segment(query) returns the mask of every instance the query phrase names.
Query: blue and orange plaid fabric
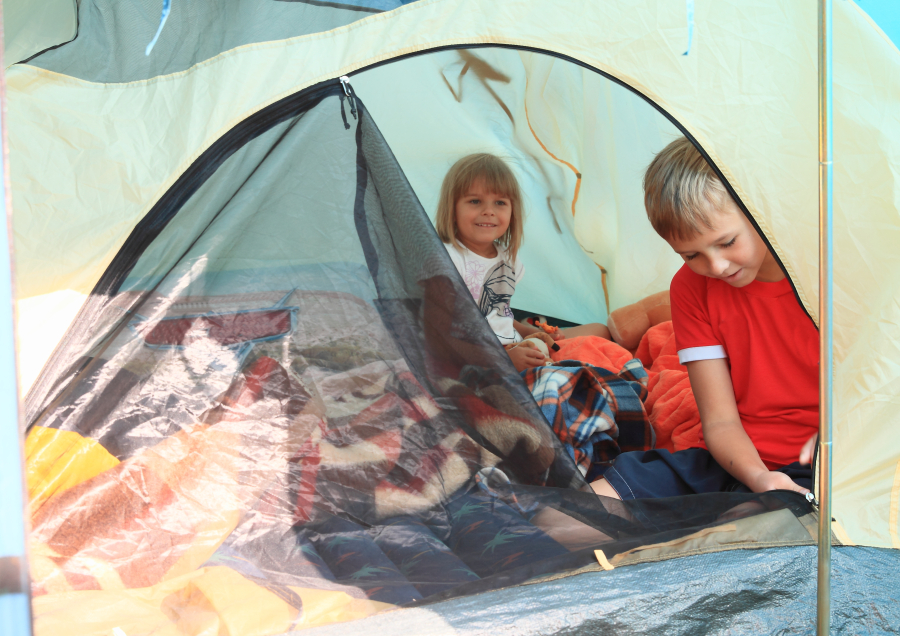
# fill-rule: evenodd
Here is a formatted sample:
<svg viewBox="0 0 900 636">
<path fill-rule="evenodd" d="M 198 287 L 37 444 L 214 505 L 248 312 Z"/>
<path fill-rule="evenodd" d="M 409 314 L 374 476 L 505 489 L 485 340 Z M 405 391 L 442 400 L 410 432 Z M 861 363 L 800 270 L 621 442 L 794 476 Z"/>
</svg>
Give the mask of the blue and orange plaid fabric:
<svg viewBox="0 0 900 636">
<path fill-rule="evenodd" d="M 622 452 L 653 449 L 655 436 L 642 402 L 647 396 L 648 375 L 638 359 L 631 359 L 618 373 L 572 360 L 557 362 L 552 366 L 540 367 L 523 371 L 522 375 L 545 417 L 564 446 L 584 474 L 599 476 L 607 464 Z"/>
</svg>

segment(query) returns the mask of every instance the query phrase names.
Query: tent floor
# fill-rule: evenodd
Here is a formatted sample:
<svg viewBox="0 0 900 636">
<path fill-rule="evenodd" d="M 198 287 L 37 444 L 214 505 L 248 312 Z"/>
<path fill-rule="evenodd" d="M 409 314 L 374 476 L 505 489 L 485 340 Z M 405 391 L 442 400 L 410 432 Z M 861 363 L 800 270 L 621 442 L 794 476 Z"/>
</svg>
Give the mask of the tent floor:
<svg viewBox="0 0 900 636">
<path fill-rule="evenodd" d="M 816 617 L 816 547 L 800 547 L 729 551 L 624 567 L 615 570 L 586 573 L 549 582 L 484 593 L 422 607 L 389 612 L 358 621 L 296 632 L 300 636 L 334 636 L 352 633 L 376 636 L 401 634 L 421 636 L 491 634 L 543 635 L 548 634 L 596 635 L 607 634 L 814 634 Z M 832 561 L 832 634 L 900 634 L 900 551 L 861 547 L 834 547 Z"/>
</svg>

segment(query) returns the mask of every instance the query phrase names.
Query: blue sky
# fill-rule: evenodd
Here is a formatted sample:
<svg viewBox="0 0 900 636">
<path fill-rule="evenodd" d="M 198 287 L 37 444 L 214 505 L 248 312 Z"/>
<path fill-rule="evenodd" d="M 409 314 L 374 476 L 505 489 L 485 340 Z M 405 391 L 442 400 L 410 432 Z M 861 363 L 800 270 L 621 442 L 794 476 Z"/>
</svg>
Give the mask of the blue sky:
<svg viewBox="0 0 900 636">
<path fill-rule="evenodd" d="M 856 0 L 857 5 L 861 7 L 881 28 L 892 40 L 900 49 L 900 0 Z"/>
</svg>

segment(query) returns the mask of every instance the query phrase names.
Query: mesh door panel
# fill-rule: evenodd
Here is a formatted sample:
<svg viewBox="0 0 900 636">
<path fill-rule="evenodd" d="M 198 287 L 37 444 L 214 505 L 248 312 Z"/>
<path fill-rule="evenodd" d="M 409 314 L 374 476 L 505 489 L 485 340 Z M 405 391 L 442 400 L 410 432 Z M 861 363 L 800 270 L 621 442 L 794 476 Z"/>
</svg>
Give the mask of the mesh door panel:
<svg viewBox="0 0 900 636">
<path fill-rule="evenodd" d="M 345 620 L 386 608 L 473 593 L 591 566 L 598 546 L 610 559 L 646 544 L 670 542 L 710 527 L 743 548 L 764 541 L 810 542 L 800 518 L 809 507 L 792 493 L 725 494 L 626 504 L 592 495 L 479 312 L 363 103 L 345 99 L 338 85 L 329 82 L 311 97 L 265 111 L 227 148 L 211 149 L 133 234 L 29 398 L 29 483 L 33 509 L 34 583 L 38 606 L 58 617 L 81 611 L 71 592 L 94 590 L 108 601 L 93 615 L 100 630 L 123 625 L 119 600 L 133 594 L 154 610 L 141 618 L 143 631 L 213 620 L 234 626 L 252 621 L 256 633 L 280 633 L 333 609 L 328 620 Z M 729 522 L 762 513 L 776 516 L 756 536 L 733 529 Z M 227 601 L 226 590 L 241 590 L 243 602 Z M 265 606 L 266 628 L 256 618 Z"/>
</svg>

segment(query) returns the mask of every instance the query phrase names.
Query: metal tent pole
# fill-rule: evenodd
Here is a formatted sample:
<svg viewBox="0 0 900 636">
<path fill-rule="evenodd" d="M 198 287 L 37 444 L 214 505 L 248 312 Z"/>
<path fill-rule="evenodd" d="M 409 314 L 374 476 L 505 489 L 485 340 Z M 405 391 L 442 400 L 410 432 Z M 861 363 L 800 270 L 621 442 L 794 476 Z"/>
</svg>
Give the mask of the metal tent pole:
<svg viewBox="0 0 900 636">
<path fill-rule="evenodd" d="M 831 542 L 832 400 L 833 286 L 833 223 L 832 192 L 833 188 L 832 139 L 832 0 L 819 0 L 818 13 L 818 102 L 819 206 L 819 333 L 820 337 L 818 490 L 819 508 L 817 597 L 817 636 L 827 636 L 830 632 L 831 596 Z"/>
</svg>

